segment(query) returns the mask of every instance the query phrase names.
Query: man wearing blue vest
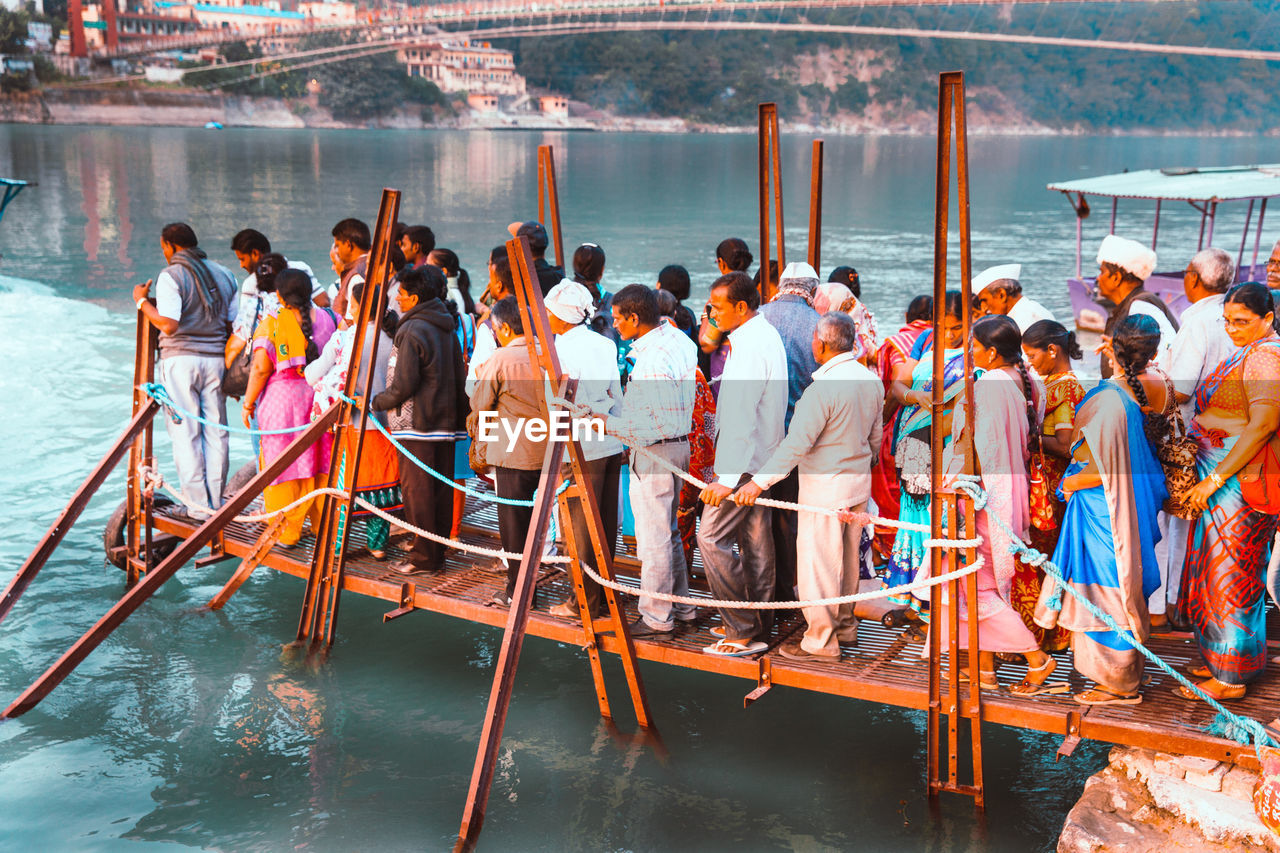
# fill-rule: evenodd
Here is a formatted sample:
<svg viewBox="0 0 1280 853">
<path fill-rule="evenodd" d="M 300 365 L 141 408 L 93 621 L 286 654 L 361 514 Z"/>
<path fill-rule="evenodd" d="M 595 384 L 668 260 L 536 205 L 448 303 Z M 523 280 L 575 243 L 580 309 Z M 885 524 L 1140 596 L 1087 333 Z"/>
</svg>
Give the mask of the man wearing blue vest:
<svg viewBox="0 0 1280 853">
<path fill-rule="evenodd" d="M 134 304 L 160 332 L 158 377 L 178 407 L 221 425 L 227 424 L 225 398 L 220 387 L 225 369 L 224 351 L 237 310 L 237 283 L 229 270 L 209 259 L 199 247 L 193 228 L 184 223 L 171 223 L 162 229 L 161 246 L 167 265 L 155 279 L 156 299 L 150 302 L 151 280 L 133 289 Z M 182 494 L 190 516 L 201 518 L 222 505 L 229 464 L 229 439 L 226 430 L 202 424 L 188 416 L 179 423 L 166 418 Z"/>
</svg>

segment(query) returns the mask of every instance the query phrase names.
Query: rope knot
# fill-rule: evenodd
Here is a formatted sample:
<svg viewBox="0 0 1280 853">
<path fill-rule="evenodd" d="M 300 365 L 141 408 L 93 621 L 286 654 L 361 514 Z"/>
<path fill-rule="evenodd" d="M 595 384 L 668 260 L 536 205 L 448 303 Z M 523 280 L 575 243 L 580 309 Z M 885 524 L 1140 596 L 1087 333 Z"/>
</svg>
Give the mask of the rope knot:
<svg viewBox="0 0 1280 853">
<path fill-rule="evenodd" d="M 161 383 L 149 382 L 142 385 L 140 389 L 163 407 L 171 421 L 175 424 L 181 424 L 183 420 L 175 402 Z"/>
</svg>

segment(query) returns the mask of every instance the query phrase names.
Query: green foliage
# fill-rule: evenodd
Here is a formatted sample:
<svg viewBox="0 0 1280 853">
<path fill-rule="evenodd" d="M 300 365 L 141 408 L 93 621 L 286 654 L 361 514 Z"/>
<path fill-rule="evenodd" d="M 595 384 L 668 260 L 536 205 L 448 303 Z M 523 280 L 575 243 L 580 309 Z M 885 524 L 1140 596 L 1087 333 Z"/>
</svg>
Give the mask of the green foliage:
<svg viewBox="0 0 1280 853">
<path fill-rule="evenodd" d="M 833 103 L 838 109 L 854 113 L 861 113 L 871 101 L 870 88 L 867 83 L 861 81 L 851 76 L 837 86 L 833 96 Z"/>
</svg>

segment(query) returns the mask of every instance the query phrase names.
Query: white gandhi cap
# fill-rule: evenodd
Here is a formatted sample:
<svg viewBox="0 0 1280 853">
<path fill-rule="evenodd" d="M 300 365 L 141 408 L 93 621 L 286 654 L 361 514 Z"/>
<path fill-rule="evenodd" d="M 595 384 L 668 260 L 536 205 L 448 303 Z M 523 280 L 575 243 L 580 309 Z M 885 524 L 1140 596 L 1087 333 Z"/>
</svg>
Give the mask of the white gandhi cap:
<svg viewBox="0 0 1280 853">
<path fill-rule="evenodd" d="M 998 281 L 1008 279 L 1016 282 L 1020 282 L 1021 264 L 1014 263 L 993 266 L 984 270 L 972 279 L 971 286 L 972 294 L 979 295 L 985 288 Z"/>
</svg>

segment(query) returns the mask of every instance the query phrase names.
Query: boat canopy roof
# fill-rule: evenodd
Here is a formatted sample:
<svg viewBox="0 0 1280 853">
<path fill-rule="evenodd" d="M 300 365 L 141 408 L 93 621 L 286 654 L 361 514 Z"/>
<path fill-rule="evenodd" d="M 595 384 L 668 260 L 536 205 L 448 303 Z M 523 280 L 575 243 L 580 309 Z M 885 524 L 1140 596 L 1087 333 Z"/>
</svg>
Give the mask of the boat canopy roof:
<svg viewBox="0 0 1280 853">
<path fill-rule="evenodd" d="M 1168 168 L 1133 171 L 1050 184 L 1048 190 L 1110 197 L 1158 200 L 1182 200 L 1192 202 L 1245 200 L 1280 196 L 1280 164 L 1245 166 Z"/>
</svg>

